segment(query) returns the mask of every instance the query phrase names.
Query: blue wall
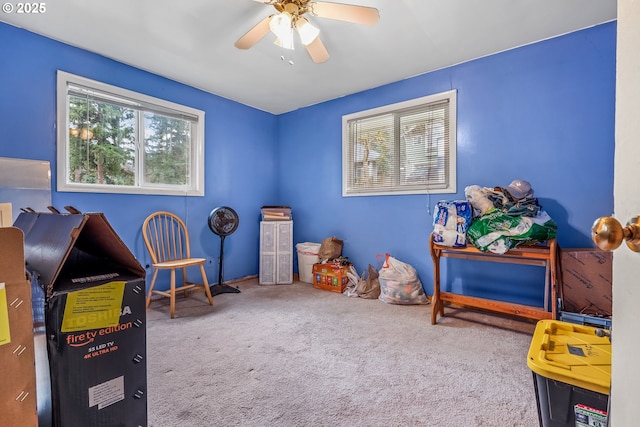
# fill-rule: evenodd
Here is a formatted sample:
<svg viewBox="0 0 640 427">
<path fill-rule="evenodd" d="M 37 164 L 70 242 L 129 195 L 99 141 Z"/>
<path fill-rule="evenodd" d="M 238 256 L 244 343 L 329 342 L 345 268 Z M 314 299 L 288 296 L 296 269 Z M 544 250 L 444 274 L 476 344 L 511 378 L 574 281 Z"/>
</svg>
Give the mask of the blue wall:
<svg viewBox="0 0 640 427">
<path fill-rule="evenodd" d="M 52 170 L 52 204 L 59 209 L 69 204 L 85 212 L 103 212 L 115 230 L 144 266 L 150 262 L 141 235 L 141 224 L 149 213 L 159 210 L 169 210 L 181 216 L 187 223 L 192 243 L 192 254 L 213 259 L 207 267 L 210 282 L 217 283 L 220 239 L 206 227 L 208 214 L 214 207 L 224 205 L 233 207 L 239 214 L 240 226 L 234 234 L 225 239 L 225 279 L 235 279 L 258 273 L 259 214 L 261 205 L 277 203 L 277 117 L 243 105 L 61 43 L 0 23 L 0 156 L 51 161 Z M 85 77 L 200 109 L 205 111 L 205 197 L 166 196 L 147 196 L 56 192 L 56 73 L 58 69 Z"/>
<path fill-rule="evenodd" d="M 294 235 L 296 241 L 318 241 L 333 235 L 345 239 L 344 253 L 361 273 L 369 263 L 377 265 L 376 255 L 388 253 L 415 266 L 427 292 L 432 292 L 433 269 L 428 250 L 428 237 L 432 229 L 433 206 L 440 199 L 464 199 L 464 187 L 475 184 L 488 187 L 506 186 L 516 177 L 530 181 L 541 205 L 559 225 L 558 240 L 561 247 L 593 247 L 589 230 L 596 217 L 613 213 L 615 50 L 615 22 L 451 67 L 282 115 L 279 122 L 280 163 L 288 166 L 280 171 L 278 182 L 281 202 L 294 206 Z M 457 178 L 457 194 L 435 195 L 358 197 L 342 198 L 341 193 L 341 115 L 453 89 L 457 90 Z M 480 285 L 494 283 L 495 287 L 487 292 L 494 296 L 525 303 L 541 302 L 543 270 L 539 268 L 447 260 L 448 266 L 444 279 L 462 292 L 483 295 Z"/>
<path fill-rule="evenodd" d="M 518 177 L 530 181 L 542 206 L 559 225 L 558 242 L 563 247 L 592 247 L 589 230 L 595 218 L 613 213 L 614 110 L 616 25 L 611 23 L 458 65 L 278 116 L 274 116 L 122 64 L 0 23 L 0 156 L 49 160 L 53 170 L 53 205 L 72 205 L 84 211 L 101 211 L 143 264 L 149 263 L 140 235 L 140 224 L 150 212 L 160 209 L 172 210 L 187 219 L 195 252 L 217 259 L 220 241 L 206 227 L 207 214 L 217 205 L 234 206 L 241 218 L 240 229 L 225 241 L 225 279 L 236 279 L 258 273 L 259 207 L 265 204 L 291 204 L 294 216 L 294 242 L 315 241 L 334 235 L 346 240 L 343 254 L 351 259 L 360 273 L 369 263 L 377 265 L 376 254 L 389 253 L 415 266 L 428 294 L 432 288 L 432 265 L 427 251 L 433 208 L 439 199 L 462 199 L 466 185 L 505 186 Z M 206 111 L 206 197 L 136 196 L 55 192 L 55 76 L 58 69 Z M 458 95 L 458 190 L 457 194 L 342 198 L 341 193 L 341 116 L 346 114 L 456 88 Z M 540 298 L 541 268 L 510 266 L 449 261 L 443 278 L 460 291 L 495 296 L 526 303 L 537 303 Z M 217 261 L 207 267 L 212 281 L 217 275 Z M 490 282 L 490 290 L 479 288 Z"/>
</svg>

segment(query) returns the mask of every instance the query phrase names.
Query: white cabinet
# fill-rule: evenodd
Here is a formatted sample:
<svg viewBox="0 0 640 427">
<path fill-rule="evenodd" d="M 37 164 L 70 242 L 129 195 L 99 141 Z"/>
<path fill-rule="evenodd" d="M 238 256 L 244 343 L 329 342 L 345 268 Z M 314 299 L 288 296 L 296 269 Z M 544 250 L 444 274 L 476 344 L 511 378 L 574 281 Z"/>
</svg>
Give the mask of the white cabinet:
<svg viewBox="0 0 640 427">
<path fill-rule="evenodd" d="M 293 283 L 293 221 L 260 221 L 260 249 L 259 284 L 289 284 Z"/>
</svg>

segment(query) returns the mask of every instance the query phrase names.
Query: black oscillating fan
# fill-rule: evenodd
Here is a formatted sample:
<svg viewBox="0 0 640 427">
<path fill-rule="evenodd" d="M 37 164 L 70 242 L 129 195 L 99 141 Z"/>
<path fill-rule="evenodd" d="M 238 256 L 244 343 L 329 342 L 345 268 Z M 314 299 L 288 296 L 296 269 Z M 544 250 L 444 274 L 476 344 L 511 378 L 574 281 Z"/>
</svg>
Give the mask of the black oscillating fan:
<svg viewBox="0 0 640 427">
<path fill-rule="evenodd" d="M 223 263 L 224 243 L 225 237 L 233 233 L 238 228 L 239 222 L 238 214 L 231 207 L 222 206 L 212 210 L 208 218 L 208 225 L 212 232 L 220 237 L 220 246 L 219 269 L 218 281 L 217 285 L 210 286 L 211 294 L 216 295 L 222 293 L 239 293 L 241 290 L 223 283 Z"/>
</svg>

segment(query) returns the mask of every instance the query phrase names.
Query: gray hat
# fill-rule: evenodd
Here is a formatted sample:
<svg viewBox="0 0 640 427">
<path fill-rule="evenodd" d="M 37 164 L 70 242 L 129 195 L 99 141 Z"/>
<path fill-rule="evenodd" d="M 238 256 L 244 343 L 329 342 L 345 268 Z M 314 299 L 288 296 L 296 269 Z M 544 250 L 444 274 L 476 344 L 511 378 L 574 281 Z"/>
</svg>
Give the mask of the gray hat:
<svg viewBox="0 0 640 427">
<path fill-rule="evenodd" d="M 534 192 L 529 182 L 524 180 L 517 179 L 513 181 L 506 189 L 511 195 L 514 199 L 521 199 L 533 196 Z"/>
</svg>

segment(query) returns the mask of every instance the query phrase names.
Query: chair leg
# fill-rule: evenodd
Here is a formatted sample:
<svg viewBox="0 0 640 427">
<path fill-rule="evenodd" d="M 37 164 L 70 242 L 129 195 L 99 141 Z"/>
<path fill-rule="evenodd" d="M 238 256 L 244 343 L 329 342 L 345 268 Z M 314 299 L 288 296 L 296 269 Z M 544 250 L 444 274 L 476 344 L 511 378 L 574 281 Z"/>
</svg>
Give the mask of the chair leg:
<svg viewBox="0 0 640 427">
<path fill-rule="evenodd" d="M 172 319 L 175 317 L 175 296 L 176 280 L 176 276 L 175 269 L 171 269 L 170 278 L 171 278 L 170 283 L 171 288 L 170 289 L 170 315 Z"/>
<path fill-rule="evenodd" d="M 182 270 L 182 277 L 183 285 L 185 285 L 185 286 L 190 283 L 188 281 L 187 278 L 187 274 L 186 267 L 183 267 Z M 189 291 L 189 289 L 184 289 L 183 292 L 183 297 L 188 297 Z"/>
<path fill-rule="evenodd" d="M 209 302 L 209 305 L 213 305 L 213 301 L 210 289 L 206 275 L 204 267 L 201 263 L 200 265 L 200 269 L 203 281 L 204 289 Z"/>
<path fill-rule="evenodd" d="M 148 309 L 150 305 L 156 280 L 158 272 L 158 269 L 154 269 L 150 286 L 146 299 L 146 308 Z"/>
</svg>

